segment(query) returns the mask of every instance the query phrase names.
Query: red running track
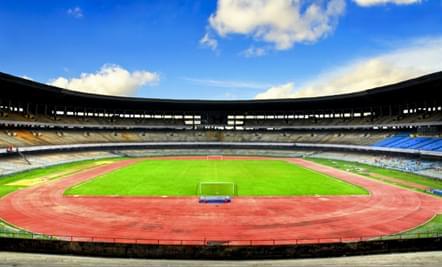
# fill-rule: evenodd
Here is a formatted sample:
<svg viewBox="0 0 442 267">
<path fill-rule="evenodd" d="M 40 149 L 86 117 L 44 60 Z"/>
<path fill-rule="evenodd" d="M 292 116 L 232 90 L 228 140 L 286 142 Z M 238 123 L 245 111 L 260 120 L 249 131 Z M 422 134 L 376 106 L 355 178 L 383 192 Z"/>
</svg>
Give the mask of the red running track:
<svg viewBox="0 0 442 267">
<path fill-rule="evenodd" d="M 65 178 L 15 192 L 8 195 L 0 200 L 0 218 L 11 224 L 32 232 L 58 236 L 97 237 L 93 240 L 109 241 L 157 243 L 160 239 L 162 244 L 174 244 L 185 239 L 184 244 L 200 243 L 204 240 L 231 241 L 230 244 L 250 244 L 249 240 L 254 240 L 253 244 L 262 244 L 273 243 L 275 239 L 277 244 L 307 242 L 316 242 L 319 237 L 324 242 L 336 241 L 336 237 L 351 241 L 354 237 L 388 235 L 404 231 L 417 226 L 431 219 L 434 215 L 442 212 L 442 200 L 428 195 L 407 190 L 353 174 L 300 159 L 285 159 L 290 162 L 324 173 L 363 187 L 370 191 L 370 196 L 327 196 L 305 197 L 242 197 L 234 198 L 232 203 L 220 205 L 199 204 L 196 197 L 165 198 L 151 197 L 64 197 L 63 192 L 69 187 L 94 177 L 136 162 L 138 160 L 127 160 L 89 169 Z M 235 157 L 223 157 L 230 160 Z"/>
</svg>

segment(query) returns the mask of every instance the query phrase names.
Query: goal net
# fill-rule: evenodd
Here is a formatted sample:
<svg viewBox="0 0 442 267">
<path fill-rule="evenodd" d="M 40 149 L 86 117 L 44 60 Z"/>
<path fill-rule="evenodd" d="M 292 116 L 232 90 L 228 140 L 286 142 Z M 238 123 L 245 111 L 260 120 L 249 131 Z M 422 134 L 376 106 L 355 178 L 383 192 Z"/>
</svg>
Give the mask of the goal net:
<svg viewBox="0 0 442 267">
<path fill-rule="evenodd" d="M 236 196 L 237 194 L 237 187 L 235 183 L 231 182 L 200 182 L 198 186 L 197 193 L 200 196 Z"/>
</svg>

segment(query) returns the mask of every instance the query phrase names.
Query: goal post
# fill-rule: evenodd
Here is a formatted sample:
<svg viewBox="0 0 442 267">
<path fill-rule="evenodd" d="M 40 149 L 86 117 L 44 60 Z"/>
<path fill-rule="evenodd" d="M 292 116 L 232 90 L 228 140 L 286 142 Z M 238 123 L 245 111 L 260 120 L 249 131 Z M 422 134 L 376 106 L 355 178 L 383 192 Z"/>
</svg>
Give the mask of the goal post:
<svg viewBox="0 0 442 267">
<path fill-rule="evenodd" d="M 231 182 L 200 182 L 198 186 L 197 192 L 198 196 L 237 196 L 237 187 L 235 183 Z"/>
</svg>

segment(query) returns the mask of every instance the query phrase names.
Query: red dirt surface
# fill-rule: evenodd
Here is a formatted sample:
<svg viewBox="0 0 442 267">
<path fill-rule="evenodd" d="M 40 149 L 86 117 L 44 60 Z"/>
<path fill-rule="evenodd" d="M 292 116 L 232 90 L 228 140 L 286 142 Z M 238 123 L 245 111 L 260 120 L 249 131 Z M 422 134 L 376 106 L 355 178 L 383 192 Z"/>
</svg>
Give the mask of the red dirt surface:
<svg viewBox="0 0 442 267">
<path fill-rule="evenodd" d="M 173 244 L 201 244 L 210 241 L 230 241 L 230 244 L 274 244 L 330 242 L 341 240 L 356 240 L 362 236 L 365 240 L 374 236 L 394 234 L 413 228 L 429 220 L 436 214 L 442 212 L 442 200 L 425 194 L 407 190 L 336 169 L 300 159 L 283 159 L 291 162 L 324 173 L 365 188 L 370 191 L 370 196 L 338 196 L 292 197 L 237 197 L 229 204 L 215 205 L 199 204 L 196 197 L 165 198 L 151 197 L 64 197 L 63 192 L 69 187 L 97 176 L 133 163 L 139 160 L 125 160 L 83 171 L 62 179 L 11 193 L 0 200 L 0 218 L 11 224 L 32 232 L 57 236 L 68 239 L 75 235 L 74 240 L 91 240 L 109 242 L 127 242 Z M 224 159 L 250 159 L 250 157 L 224 157 Z M 186 157 L 206 159 L 205 157 Z"/>
</svg>

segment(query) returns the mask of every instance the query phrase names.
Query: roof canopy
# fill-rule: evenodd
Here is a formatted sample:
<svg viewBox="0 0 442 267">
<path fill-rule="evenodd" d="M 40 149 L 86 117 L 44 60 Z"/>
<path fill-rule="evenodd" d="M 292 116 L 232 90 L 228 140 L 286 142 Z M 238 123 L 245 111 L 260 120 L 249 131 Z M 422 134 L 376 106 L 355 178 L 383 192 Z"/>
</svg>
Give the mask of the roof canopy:
<svg viewBox="0 0 442 267">
<path fill-rule="evenodd" d="M 243 113 L 263 113 L 301 111 L 351 109 L 365 107 L 376 106 L 424 104 L 441 106 L 440 94 L 442 89 L 442 71 L 391 85 L 371 89 L 354 93 L 330 96 L 308 98 L 263 100 L 190 100 L 157 99 L 109 96 L 83 93 L 51 86 L 6 74 L 0 72 L 0 99 L 4 104 L 7 100 L 21 103 L 44 104 L 55 106 L 77 107 L 109 110 L 144 111 L 177 113 L 178 112 L 216 112 L 228 114 Z"/>
</svg>

